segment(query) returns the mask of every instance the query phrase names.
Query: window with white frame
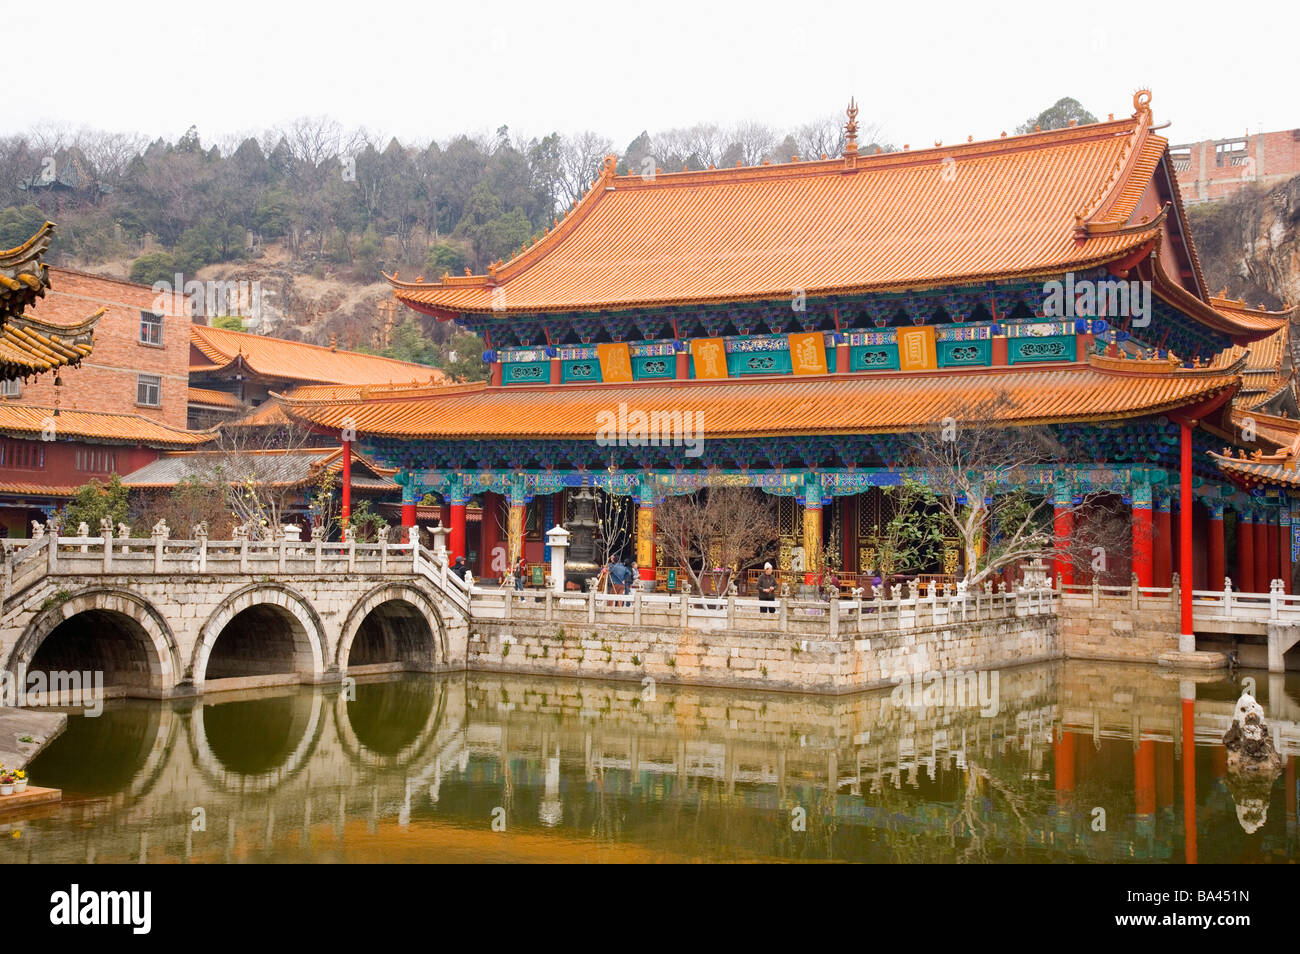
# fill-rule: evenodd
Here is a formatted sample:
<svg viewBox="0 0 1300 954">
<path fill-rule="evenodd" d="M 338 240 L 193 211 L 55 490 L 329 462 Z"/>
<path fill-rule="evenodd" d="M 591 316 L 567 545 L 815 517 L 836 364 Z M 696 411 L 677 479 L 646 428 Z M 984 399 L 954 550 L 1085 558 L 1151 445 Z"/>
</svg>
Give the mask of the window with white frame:
<svg viewBox="0 0 1300 954">
<path fill-rule="evenodd" d="M 17 398 L 21 396 L 21 381 L 17 378 L 6 379 L 0 380 L 0 397 L 7 398 Z"/>
<path fill-rule="evenodd" d="M 139 374 L 138 378 L 137 391 L 137 404 L 152 407 L 161 406 L 161 377 L 157 375 Z"/>
<path fill-rule="evenodd" d="M 149 311 L 140 311 L 140 343 L 152 345 L 161 345 L 163 341 L 163 316 Z"/>
</svg>

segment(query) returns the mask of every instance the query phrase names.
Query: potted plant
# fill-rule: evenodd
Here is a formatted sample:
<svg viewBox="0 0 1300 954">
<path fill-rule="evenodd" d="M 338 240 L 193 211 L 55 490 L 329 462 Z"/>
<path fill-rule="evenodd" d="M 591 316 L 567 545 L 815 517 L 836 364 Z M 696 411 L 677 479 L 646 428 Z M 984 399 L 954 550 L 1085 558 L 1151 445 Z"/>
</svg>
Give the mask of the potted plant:
<svg viewBox="0 0 1300 954">
<path fill-rule="evenodd" d="M 24 770 L 17 770 L 13 772 L 14 780 L 14 794 L 19 794 L 25 791 L 28 785 L 28 781 Z"/>
<path fill-rule="evenodd" d="M 12 795 L 14 791 L 15 778 L 10 772 L 4 771 L 0 776 L 0 796 L 5 796 Z"/>
</svg>

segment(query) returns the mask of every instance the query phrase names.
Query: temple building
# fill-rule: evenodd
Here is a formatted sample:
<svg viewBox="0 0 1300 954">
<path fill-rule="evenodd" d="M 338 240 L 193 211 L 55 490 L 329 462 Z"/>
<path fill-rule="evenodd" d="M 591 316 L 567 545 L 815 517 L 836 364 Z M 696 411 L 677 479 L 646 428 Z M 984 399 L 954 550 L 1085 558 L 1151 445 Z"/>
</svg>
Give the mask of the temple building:
<svg viewBox="0 0 1300 954">
<path fill-rule="evenodd" d="M 588 192 L 533 244 L 483 273 L 414 282 L 391 276 L 397 300 L 420 312 L 470 328 L 484 337 L 490 382 L 475 386 L 400 388 L 359 396 L 302 396 L 290 411 L 399 471 L 409 524 L 428 493 L 441 503 L 455 553 L 467 552 L 467 507 L 483 506 L 483 534 L 502 532 L 510 556 L 545 559 L 541 532 L 565 520 L 567 500 L 595 489 L 636 501 L 635 551 L 642 578 L 655 579 L 654 510 L 667 496 L 719 485 L 752 487 L 776 497 L 782 567 L 801 553 L 808 572 L 829 549 L 847 574 L 880 572 L 878 542 L 888 515 L 881 489 L 901 483 L 904 438 L 994 394 L 1006 395 L 988 425 L 1048 427 L 1076 456 L 1036 470 L 1030 489 L 1057 502 L 1057 575 L 1067 583 L 1091 581 L 1093 567 L 1072 557 L 1073 503 L 1102 494 L 1131 527 L 1131 554 L 1111 563 L 1100 581 L 1169 586 L 1176 571 L 1184 588 L 1222 585 L 1227 543 L 1250 544 L 1255 562 L 1290 584 L 1292 489 L 1277 482 L 1250 486 L 1224 467 L 1224 451 L 1277 456 L 1291 431 L 1264 425 L 1242 432 L 1234 399 L 1245 390 L 1279 420 L 1293 408 L 1280 389 L 1289 316 L 1214 297 L 1207 291 L 1165 139 L 1154 131 L 1149 92 L 1139 91 L 1129 117 L 988 141 L 869 155 L 859 152 L 852 105 L 844 155 L 738 168 L 618 175 L 612 156 Z M 954 544 L 936 569 L 955 574 L 963 557 Z"/>
</svg>

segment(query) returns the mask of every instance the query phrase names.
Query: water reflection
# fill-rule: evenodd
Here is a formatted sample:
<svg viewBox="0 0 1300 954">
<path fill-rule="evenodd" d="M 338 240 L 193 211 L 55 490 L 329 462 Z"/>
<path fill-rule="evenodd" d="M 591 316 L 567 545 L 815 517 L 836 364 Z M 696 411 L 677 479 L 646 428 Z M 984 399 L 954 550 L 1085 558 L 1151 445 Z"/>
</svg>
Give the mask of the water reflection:
<svg viewBox="0 0 1300 954">
<path fill-rule="evenodd" d="M 1069 661 L 1001 672 L 996 710 L 875 692 L 842 699 L 660 686 L 650 699 L 640 686 L 485 674 L 385 677 L 358 684 L 353 698 L 338 688 L 275 688 L 175 705 L 134 701 L 111 703 L 99 719 L 79 718 L 30 768 L 36 782 L 64 788 L 65 804 L 47 816 L 0 825 L 22 837 L 0 839 L 0 862 L 38 861 L 811 860 L 1018 862 L 1047 861 L 1287 861 L 1295 856 L 1299 683 L 1260 674 L 1257 692 L 1287 767 L 1273 788 L 1234 799 L 1220 740 L 1241 687 L 1218 675 L 1193 682 L 1151 668 Z"/>
</svg>

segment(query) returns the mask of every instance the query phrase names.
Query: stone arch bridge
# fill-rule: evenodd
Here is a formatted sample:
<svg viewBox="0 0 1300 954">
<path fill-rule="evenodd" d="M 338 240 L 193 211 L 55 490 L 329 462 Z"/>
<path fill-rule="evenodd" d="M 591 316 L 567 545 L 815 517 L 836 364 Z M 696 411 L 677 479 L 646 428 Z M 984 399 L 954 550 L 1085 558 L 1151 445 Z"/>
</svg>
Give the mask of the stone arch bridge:
<svg viewBox="0 0 1300 954">
<path fill-rule="evenodd" d="M 271 541 L 171 540 L 160 534 L 148 539 L 44 536 L 6 554 L 0 615 L 0 670 L 35 693 L 83 688 L 64 678 L 56 684 L 53 673 L 100 673 L 104 694 L 161 698 L 221 689 L 341 680 L 345 674 L 464 669 L 468 636 L 468 591 L 439 558 L 416 543 L 377 544 Z"/>
</svg>

